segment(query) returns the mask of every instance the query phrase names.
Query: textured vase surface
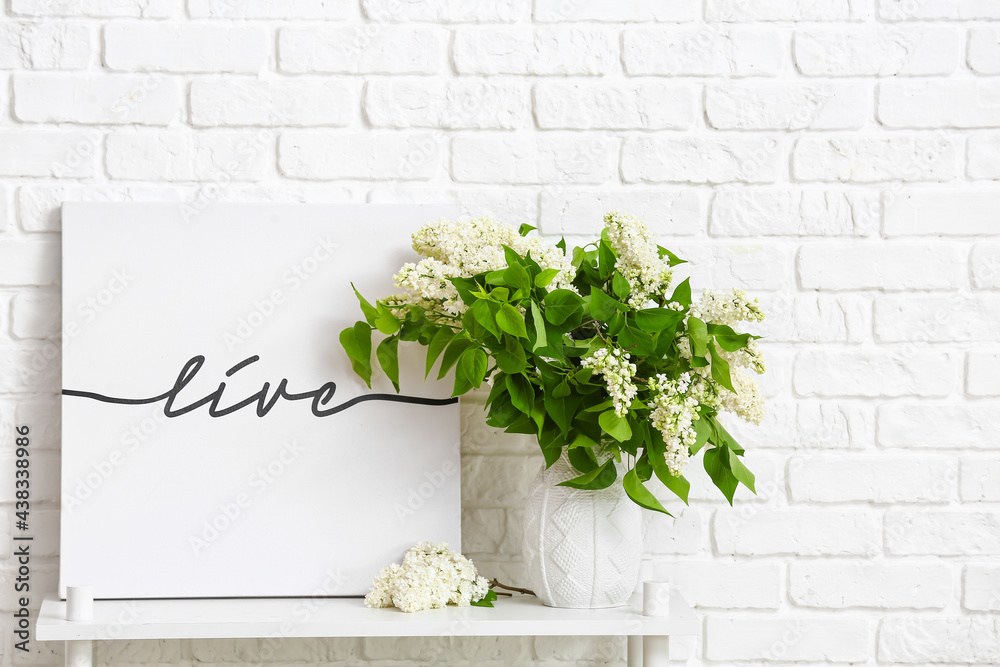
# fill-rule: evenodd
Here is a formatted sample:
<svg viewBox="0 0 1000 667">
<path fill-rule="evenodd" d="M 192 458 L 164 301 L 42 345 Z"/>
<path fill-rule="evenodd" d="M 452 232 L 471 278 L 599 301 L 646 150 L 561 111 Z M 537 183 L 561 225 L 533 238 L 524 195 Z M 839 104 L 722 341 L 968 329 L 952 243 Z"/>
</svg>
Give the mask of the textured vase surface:
<svg viewBox="0 0 1000 667">
<path fill-rule="evenodd" d="M 560 482 L 579 476 L 564 455 L 547 470 L 543 468 L 532 483 L 525 511 L 525 529 L 522 546 L 530 587 L 544 604 L 555 607 L 574 608 L 600 608 L 620 606 L 626 603 L 637 585 L 642 552 L 642 510 L 626 496 L 619 480 L 606 489 L 596 491 L 580 490 L 556 485 Z"/>
</svg>

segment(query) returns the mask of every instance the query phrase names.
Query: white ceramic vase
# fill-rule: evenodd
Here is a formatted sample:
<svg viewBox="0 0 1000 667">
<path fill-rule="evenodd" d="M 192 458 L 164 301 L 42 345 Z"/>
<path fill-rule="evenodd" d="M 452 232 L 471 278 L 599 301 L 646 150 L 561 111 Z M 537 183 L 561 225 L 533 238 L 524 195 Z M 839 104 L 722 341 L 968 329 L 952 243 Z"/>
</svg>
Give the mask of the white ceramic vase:
<svg viewBox="0 0 1000 667">
<path fill-rule="evenodd" d="M 530 587 L 545 605 L 566 608 L 604 608 L 624 605 L 636 588 L 642 553 L 642 509 L 627 497 L 619 479 L 608 488 L 596 491 L 579 490 L 557 485 L 582 474 L 573 468 L 565 455 L 549 468 L 540 470 L 531 486 L 525 511 L 522 551 Z"/>
</svg>

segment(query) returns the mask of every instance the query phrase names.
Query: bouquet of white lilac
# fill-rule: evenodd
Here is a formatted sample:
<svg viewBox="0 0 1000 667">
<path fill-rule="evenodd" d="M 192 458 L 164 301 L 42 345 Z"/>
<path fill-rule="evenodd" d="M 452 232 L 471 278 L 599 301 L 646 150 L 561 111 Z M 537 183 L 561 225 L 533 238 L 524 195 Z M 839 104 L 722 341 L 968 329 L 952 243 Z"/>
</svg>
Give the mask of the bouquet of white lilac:
<svg viewBox="0 0 1000 667">
<path fill-rule="evenodd" d="M 564 240 L 554 245 L 528 235 L 534 228 L 524 225 L 518 231 L 487 218 L 429 224 L 413 235 L 413 248 L 425 257 L 419 263 L 404 265 L 394 280 L 403 293 L 378 300 L 374 306 L 358 294 L 365 318 L 339 336 L 356 372 L 370 384 L 372 369 L 372 333 L 376 329 L 387 336 L 375 348 L 379 364 L 398 389 L 398 341 L 418 341 L 427 347 L 427 374 L 440 357 L 439 379 L 454 368 L 454 396 L 488 383 L 487 423 L 510 432 L 534 434 L 549 467 L 564 454 L 580 475 L 562 484 L 579 489 L 602 489 L 614 484 L 620 474 L 615 462 L 625 462 L 622 484 L 630 498 L 644 508 L 667 512 L 645 485 L 653 476 L 687 503 L 689 484 L 683 475 L 689 460 L 704 449 L 704 468 L 731 503 L 739 482 L 754 491 L 754 477 L 741 461 L 744 451 L 718 420 L 720 410 L 757 424 L 763 416 L 762 397 L 750 373 L 764 373 L 764 362 L 753 336 L 733 329 L 740 322 L 764 320 L 757 302 L 738 289 L 724 294 L 707 291 L 695 302 L 687 279 L 671 289 L 673 267 L 685 261 L 654 242 L 646 225 L 631 216 L 612 211 L 598 241 L 567 253 Z"/>
<path fill-rule="evenodd" d="M 394 606 L 405 612 L 412 612 L 443 607 L 449 604 L 461 606 L 490 606 L 497 597 L 490 587 L 486 579 L 478 575 L 475 565 L 467 558 L 451 550 L 446 542 L 436 546 L 426 541 L 415 545 L 405 553 L 402 565 L 394 563 L 384 567 L 374 581 L 371 590 L 365 599 L 366 606 L 382 608 Z"/>
</svg>

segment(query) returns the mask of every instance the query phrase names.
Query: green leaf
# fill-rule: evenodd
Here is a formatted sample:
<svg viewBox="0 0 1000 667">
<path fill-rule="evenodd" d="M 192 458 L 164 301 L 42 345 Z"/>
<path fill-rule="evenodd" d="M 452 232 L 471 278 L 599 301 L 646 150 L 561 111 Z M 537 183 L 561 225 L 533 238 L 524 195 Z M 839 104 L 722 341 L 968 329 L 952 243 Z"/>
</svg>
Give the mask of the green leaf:
<svg viewBox="0 0 1000 667">
<path fill-rule="evenodd" d="M 397 393 L 400 391 L 399 382 L 398 341 L 398 337 L 394 336 L 387 337 L 377 346 L 376 355 L 380 365 L 383 370 L 392 383 Z"/>
<path fill-rule="evenodd" d="M 545 310 L 544 314 L 547 321 L 554 325 L 558 325 L 563 324 L 573 314 L 582 310 L 583 301 L 581 297 L 570 290 L 560 289 L 548 293 L 543 299 Z"/>
<path fill-rule="evenodd" d="M 708 333 L 713 336 L 720 347 L 727 351 L 733 352 L 746 347 L 750 339 L 754 337 L 746 333 L 739 333 L 735 331 L 728 325 L 718 325 L 708 324 Z"/>
<path fill-rule="evenodd" d="M 493 602 L 497 602 L 498 598 L 497 593 L 490 588 L 483 598 L 477 601 L 470 601 L 470 606 L 493 608 L 494 607 Z"/>
<path fill-rule="evenodd" d="M 526 293 L 530 292 L 533 283 L 526 269 L 520 264 L 515 263 L 509 265 L 505 272 L 505 276 L 506 284 L 516 290 L 520 289 Z"/>
<path fill-rule="evenodd" d="M 532 316 L 532 320 L 535 332 L 535 341 L 532 347 L 532 352 L 536 351 L 540 348 L 546 347 L 548 343 L 545 326 L 545 321 L 539 308 L 536 302 L 533 299 L 530 303 L 530 308 Z"/>
<path fill-rule="evenodd" d="M 520 236 L 525 236 L 532 231 L 536 230 L 538 227 L 531 226 L 525 223 L 520 225 L 518 232 Z"/>
<path fill-rule="evenodd" d="M 365 318 L 368 324 L 375 327 L 375 321 L 378 316 L 378 312 L 359 292 L 352 282 L 351 285 L 355 294 L 358 299 Z"/>
<path fill-rule="evenodd" d="M 544 270 L 535 277 L 534 282 L 535 287 L 546 288 L 559 273 L 559 269 L 550 268 Z"/>
<path fill-rule="evenodd" d="M 735 478 L 741 483 L 748 488 L 756 495 L 755 486 L 755 477 L 751 471 L 745 466 L 738 455 L 732 450 L 727 448 L 729 467 Z"/>
<path fill-rule="evenodd" d="M 580 431 L 568 445 L 569 449 L 572 449 L 582 447 L 591 448 L 597 446 L 597 442 L 585 434 Z"/>
<path fill-rule="evenodd" d="M 688 333 L 693 357 L 705 357 L 707 352 L 708 338 L 707 327 L 704 321 L 696 317 L 688 317 Z"/>
<path fill-rule="evenodd" d="M 686 263 L 687 260 L 682 259 L 666 248 L 662 246 L 658 246 L 658 253 L 660 258 L 667 257 L 668 259 L 668 265 L 672 267 L 682 263 Z"/>
<path fill-rule="evenodd" d="M 688 449 L 693 457 L 707 442 L 713 431 L 711 426 L 707 417 L 702 417 L 693 421 L 692 426 L 696 432 L 696 442 Z"/>
<path fill-rule="evenodd" d="M 575 469 L 583 473 L 588 473 L 593 471 L 600 466 L 592 450 L 588 448 L 576 448 L 568 451 L 567 455 L 571 463 Z"/>
<path fill-rule="evenodd" d="M 679 303 L 686 308 L 690 306 L 692 301 L 691 291 L 689 279 L 684 279 L 675 289 L 670 299 L 670 301 Z"/>
<path fill-rule="evenodd" d="M 623 486 L 628 496 L 637 504 L 644 508 L 660 512 L 672 516 L 643 484 L 633 468 L 625 474 L 623 481 Z"/>
<path fill-rule="evenodd" d="M 650 333 L 657 333 L 679 322 L 684 317 L 681 312 L 663 308 L 651 308 L 637 311 L 636 316 L 636 323 L 638 327 Z"/>
<path fill-rule="evenodd" d="M 534 386 L 526 376 L 522 374 L 514 374 L 508 376 L 506 380 L 508 391 L 510 395 L 512 404 L 519 410 L 526 415 L 530 415 L 534 406 L 534 401 L 535 395 Z"/>
<path fill-rule="evenodd" d="M 723 493 L 732 506 L 733 498 L 738 485 L 738 481 L 726 464 L 728 460 L 727 449 L 714 447 L 706 450 L 704 457 L 704 466 L 706 471 L 715 484 Z"/>
<path fill-rule="evenodd" d="M 613 291 L 618 298 L 623 301 L 626 300 L 630 293 L 631 287 L 628 280 L 620 273 L 616 271 L 613 275 L 612 286 Z"/>
<path fill-rule="evenodd" d="M 711 371 L 712 376 L 715 381 L 730 391 L 735 391 L 732 384 L 730 369 L 729 363 L 719 355 L 714 344 L 709 343 L 709 350 L 712 358 Z"/>
<path fill-rule="evenodd" d="M 519 338 L 527 338 L 527 331 L 525 325 L 524 319 L 515 307 L 508 303 L 503 303 L 496 315 L 496 321 L 501 330 Z"/>
<path fill-rule="evenodd" d="M 344 329 L 339 336 L 341 344 L 351 361 L 353 370 L 366 382 L 367 386 L 371 388 L 372 365 L 371 360 L 372 347 L 371 338 L 372 327 L 365 322 L 359 321 L 352 327 Z"/>
<path fill-rule="evenodd" d="M 573 479 L 562 482 L 558 485 L 577 489 L 590 490 L 597 490 L 607 488 L 613 484 L 617 478 L 617 472 L 613 456 L 602 465 L 587 473 Z"/>
<path fill-rule="evenodd" d="M 429 375 L 435 362 L 455 335 L 455 331 L 447 327 L 441 327 L 434 334 L 427 346 L 427 355 L 425 375 L 425 380 Z"/>
<path fill-rule="evenodd" d="M 376 328 L 382 333 L 388 335 L 392 335 L 399 331 L 400 327 L 400 320 L 385 305 L 380 302 L 377 307 L 377 311 L 378 315 L 375 321 Z"/>
<path fill-rule="evenodd" d="M 456 335 L 448 345 L 444 353 L 438 375 L 438 379 L 444 378 L 460 357 L 466 350 L 475 345 L 472 341 L 465 337 Z"/>
<path fill-rule="evenodd" d="M 603 239 L 599 244 L 599 269 L 601 281 L 604 281 L 611 276 L 615 269 L 617 258 L 610 244 Z"/>
<path fill-rule="evenodd" d="M 591 314 L 595 319 L 607 322 L 614 315 L 618 313 L 627 311 L 628 307 L 612 298 L 599 288 L 595 286 L 591 286 L 591 295 L 590 308 Z"/>
<path fill-rule="evenodd" d="M 453 396 L 458 396 L 466 393 L 469 389 L 479 387 L 484 380 L 488 364 L 487 354 L 480 348 L 476 347 L 465 350 L 459 358 L 456 366 L 455 381 Z"/>
<path fill-rule="evenodd" d="M 477 300 L 471 308 L 475 321 L 491 333 L 498 339 L 502 336 L 494 316 L 489 302 L 485 300 Z"/>
<path fill-rule="evenodd" d="M 604 411 L 600 415 L 598 421 L 603 431 L 619 442 L 623 442 L 629 439 L 632 435 L 632 431 L 627 418 L 618 416 L 613 409 Z"/>
<path fill-rule="evenodd" d="M 494 354 L 497 364 L 502 371 L 509 374 L 521 373 L 527 369 L 528 365 L 524 349 L 515 337 L 508 335 L 503 335 L 503 349 L 497 349 Z"/>
<path fill-rule="evenodd" d="M 567 247 L 566 242 L 564 237 L 561 237 L 560 242 L 556 243 L 556 247 L 560 248 L 563 252 L 565 254 Z"/>
</svg>

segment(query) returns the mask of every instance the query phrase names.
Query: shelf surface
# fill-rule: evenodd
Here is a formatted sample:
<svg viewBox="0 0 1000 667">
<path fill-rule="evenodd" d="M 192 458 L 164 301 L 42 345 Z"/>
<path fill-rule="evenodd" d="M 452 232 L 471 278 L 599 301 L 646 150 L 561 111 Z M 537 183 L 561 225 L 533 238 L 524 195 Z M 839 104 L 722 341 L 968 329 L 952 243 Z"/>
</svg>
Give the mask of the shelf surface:
<svg viewBox="0 0 1000 667">
<path fill-rule="evenodd" d="M 65 620 L 65 602 L 50 596 L 43 601 L 36 627 L 36 639 L 44 641 L 209 638 L 443 636 L 699 635 L 701 622 L 689 605 L 675 592 L 671 595 L 670 617 L 651 617 L 642 615 L 641 595 L 634 596 L 627 606 L 609 609 L 561 609 L 545 607 L 534 596 L 501 597 L 494 608 L 452 607 L 406 614 L 396 609 L 368 609 L 361 598 L 301 598 L 154 600 L 97 600 L 93 621 L 73 622 Z"/>
</svg>

